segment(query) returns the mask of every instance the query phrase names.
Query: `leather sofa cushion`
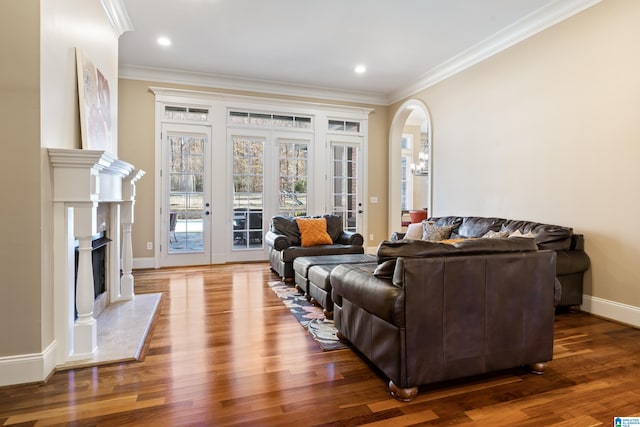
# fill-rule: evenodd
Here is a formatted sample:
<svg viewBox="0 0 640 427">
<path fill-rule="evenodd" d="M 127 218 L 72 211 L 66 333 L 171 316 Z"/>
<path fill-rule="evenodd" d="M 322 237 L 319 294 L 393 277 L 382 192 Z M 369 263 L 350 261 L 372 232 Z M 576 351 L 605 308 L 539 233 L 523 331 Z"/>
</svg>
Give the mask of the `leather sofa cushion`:
<svg viewBox="0 0 640 427">
<path fill-rule="evenodd" d="M 511 234 L 517 230 L 524 234 L 531 232 L 533 235 L 537 244 L 540 249 L 569 250 L 571 246 L 573 230 L 569 227 L 565 227 L 528 221 L 514 220 L 507 220 L 503 225 L 503 230 L 507 231 Z"/>
<path fill-rule="evenodd" d="M 326 214 L 321 217 L 326 218 L 327 224 L 327 233 L 331 236 L 333 243 L 336 243 L 338 239 L 341 235 L 343 231 L 342 217 L 337 215 L 330 214 Z"/>
<path fill-rule="evenodd" d="M 379 244 L 377 252 L 378 262 L 381 263 L 385 261 L 399 257 L 415 257 L 438 256 L 447 254 L 456 251 L 454 246 L 442 243 L 419 240 L 401 240 L 399 241 L 383 241 Z"/>
<path fill-rule="evenodd" d="M 288 239 L 291 244 L 296 246 L 300 244 L 300 232 L 297 224 L 294 218 L 289 217 L 280 215 L 277 215 L 271 218 L 271 230 L 277 233 L 284 235 Z"/>
<path fill-rule="evenodd" d="M 404 310 L 404 292 L 391 281 L 375 277 L 372 273 L 376 267 L 376 264 L 351 264 L 339 265 L 334 268 L 330 277 L 334 300 L 335 304 L 341 305 L 343 298 L 355 305 L 398 327 L 404 327 L 405 323 Z"/>
<path fill-rule="evenodd" d="M 457 234 L 462 237 L 471 237 L 478 238 L 484 236 L 489 231 L 499 232 L 506 220 L 499 218 L 469 217 L 465 217 L 462 222 L 457 231 Z"/>
<path fill-rule="evenodd" d="M 533 239 L 529 238 L 483 238 L 479 239 L 468 239 L 452 243 L 452 245 L 461 253 L 467 254 L 488 253 L 511 252 L 536 251 L 538 247 Z"/>
<path fill-rule="evenodd" d="M 281 253 L 281 262 L 293 262 L 297 257 L 327 255 L 354 254 L 360 254 L 364 253 L 364 248 L 361 246 L 349 245 L 334 244 L 330 245 L 320 245 L 307 247 L 295 246 L 291 246 L 282 250 Z"/>
<path fill-rule="evenodd" d="M 384 241 L 380 243 L 377 253 L 379 264 L 401 257 L 430 257 L 448 255 L 488 253 L 523 251 L 534 251 L 538 249 L 533 239 L 525 238 L 498 238 L 496 239 L 467 239 L 449 244 L 417 240 Z"/>
</svg>

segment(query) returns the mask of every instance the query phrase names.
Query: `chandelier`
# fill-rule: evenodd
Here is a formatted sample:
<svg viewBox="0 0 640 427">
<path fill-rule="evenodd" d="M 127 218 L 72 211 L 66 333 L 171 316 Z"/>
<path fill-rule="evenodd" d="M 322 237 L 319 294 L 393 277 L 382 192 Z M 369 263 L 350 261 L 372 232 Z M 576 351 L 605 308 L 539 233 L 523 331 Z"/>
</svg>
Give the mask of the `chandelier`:
<svg viewBox="0 0 640 427">
<path fill-rule="evenodd" d="M 411 173 L 416 176 L 426 176 L 429 174 L 428 167 L 428 153 L 421 151 L 418 156 L 418 164 L 413 163 L 410 165 Z"/>
</svg>

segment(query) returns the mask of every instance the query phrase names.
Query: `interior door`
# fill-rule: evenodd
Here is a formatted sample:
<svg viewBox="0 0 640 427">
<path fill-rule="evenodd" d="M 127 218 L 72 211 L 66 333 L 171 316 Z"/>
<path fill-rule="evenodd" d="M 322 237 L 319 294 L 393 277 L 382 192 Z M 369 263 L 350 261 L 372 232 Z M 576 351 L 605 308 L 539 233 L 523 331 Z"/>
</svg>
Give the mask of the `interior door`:
<svg viewBox="0 0 640 427">
<path fill-rule="evenodd" d="M 333 213 L 342 217 L 344 230 L 363 233 L 363 219 L 364 208 L 362 200 L 362 163 L 361 159 L 362 151 L 362 143 L 360 137 L 346 137 L 340 138 L 335 136 L 330 138 L 331 176 L 331 198 L 329 204 Z"/>
<path fill-rule="evenodd" d="M 210 238 L 211 216 L 210 154 L 211 132 L 210 126 L 166 123 L 162 125 L 162 168 L 161 172 L 162 192 L 161 222 L 162 226 L 160 256 L 162 266 L 188 265 L 211 264 L 211 242 Z"/>
</svg>

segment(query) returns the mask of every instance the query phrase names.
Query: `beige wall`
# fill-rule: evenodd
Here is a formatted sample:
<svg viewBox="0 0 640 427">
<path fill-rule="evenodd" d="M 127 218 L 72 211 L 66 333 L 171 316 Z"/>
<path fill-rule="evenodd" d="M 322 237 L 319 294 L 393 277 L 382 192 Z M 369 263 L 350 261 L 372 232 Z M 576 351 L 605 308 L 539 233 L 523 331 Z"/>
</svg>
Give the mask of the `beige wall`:
<svg viewBox="0 0 640 427">
<path fill-rule="evenodd" d="M 587 276 L 585 293 L 602 299 L 640 307 L 640 271 L 635 267 L 640 251 L 640 229 L 633 226 L 640 207 L 637 188 L 640 178 L 640 57 L 637 53 L 640 36 L 640 2 L 633 0 L 607 0 L 461 73 L 417 94 L 429 107 L 433 119 L 434 192 L 433 215 L 481 215 L 533 220 L 570 226 L 586 237 L 586 248 L 593 265 Z M 399 103 L 392 106 L 390 116 L 399 107 Z"/>
<path fill-rule="evenodd" d="M 132 233 L 134 258 L 142 258 L 153 257 L 153 252 L 146 249 L 146 242 L 154 240 L 154 225 L 155 149 L 154 133 L 155 129 L 155 97 L 148 87 L 165 87 L 256 96 L 266 96 L 258 93 L 246 93 L 217 89 L 124 79 L 120 79 L 119 88 L 120 101 L 119 106 L 120 123 L 119 142 L 120 158 L 136 165 L 147 173 L 137 185 L 136 193 L 135 222 Z M 378 242 L 386 237 L 387 205 L 387 177 L 386 173 L 387 151 L 387 107 L 369 105 L 329 102 L 336 104 L 375 108 L 369 119 L 369 136 L 368 169 L 376 173 L 369 173 L 367 202 L 370 195 L 378 197 L 379 202 L 368 206 L 368 234 L 374 234 L 374 241 L 369 241 L 367 236 L 365 244 L 376 246 Z M 269 96 L 278 99 L 294 99 L 300 101 L 319 101 L 314 99 L 277 96 Z"/>
<path fill-rule="evenodd" d="M 15 2 L 0 2 L 0 55 L 2 62 L 0 69 L 0 115 L 3 154 L 2 176 L 4 183 L 0 188 L 2 235 L 0 249 L 0 356 L 40 351 L 41 292 L 40 251 L 40 122 L 39 99 L 40 93 L 39 72 L 40 62 L 39 53 L 40 25 L 38 0 Z"/>
</svg>

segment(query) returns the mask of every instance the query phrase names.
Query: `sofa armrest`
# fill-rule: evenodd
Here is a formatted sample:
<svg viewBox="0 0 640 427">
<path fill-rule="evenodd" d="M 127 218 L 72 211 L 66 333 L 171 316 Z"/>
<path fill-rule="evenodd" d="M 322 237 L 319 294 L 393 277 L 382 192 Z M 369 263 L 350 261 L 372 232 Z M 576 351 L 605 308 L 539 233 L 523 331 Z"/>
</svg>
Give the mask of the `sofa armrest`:
<svg viewBox="0 0 640 427">
<path fill-rule="evenodd" d="M 334 243 L 340 244 L 349 245 L 363 246 L 364 242 L 364 238 L 360 233 L 347 231 L 342 231 L 342 232 L 335 241 Z"/>
<path fill-rule="evenodd" d="M 287 248 L 292 245 L 289 240 L 285 235 L 268 230 L 265 236 L 265 241 L 268 246 L 275 250 L 280 251 Z"/>
<path fill-rule="evenodd" d="M 577 250 L 584 251 L 584 238 L 583 234 L 573 234 L 571 238 L 571 244 L 570 249 L 573 250 Z"/>
</svg>

